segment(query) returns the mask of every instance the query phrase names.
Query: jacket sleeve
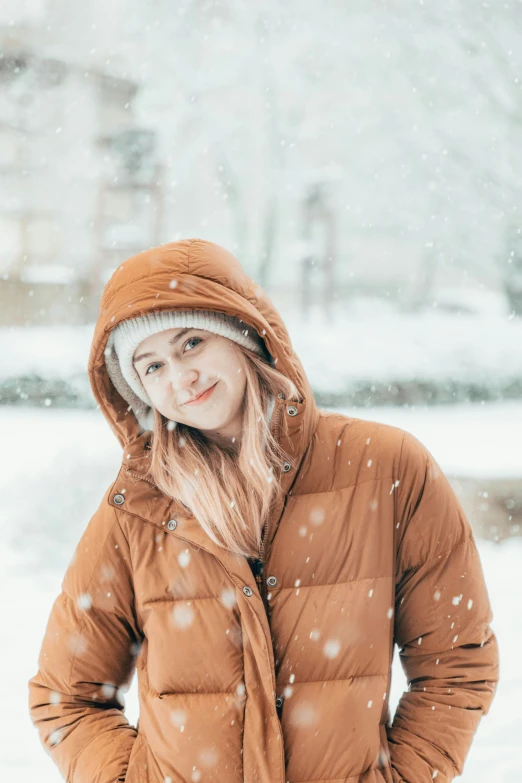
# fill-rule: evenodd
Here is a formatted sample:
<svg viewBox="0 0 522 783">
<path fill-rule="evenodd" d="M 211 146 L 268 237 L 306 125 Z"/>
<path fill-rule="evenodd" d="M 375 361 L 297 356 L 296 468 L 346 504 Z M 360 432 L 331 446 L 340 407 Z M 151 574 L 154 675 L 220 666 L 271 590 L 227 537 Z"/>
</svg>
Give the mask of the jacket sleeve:
<svg viewBox="0 0 522 783">
<path fill-rule="evenodd" d="M 493 698 L 498 677 L 498 654 L 495 636 L 489 626 L 492 615 L 479 557 L 469 523 L 447 479 L 428 450 L 409 433 L 405 433 L 400 460 L 399 480 L 396 484 L 396 531 L 397 541 L 395 622 L 394 631 L 402 665 L 408 682 L 408 690 L 401 698 L 388 734 L 394 783 L 446 783 L 462 773 L 464 762 L 482 715 L 486 714 Z"/>
<path fill-rule="evenodd" d="M 135 615 L 128 543 L 120 527 L 117 510 L 107 503 L 107 495 L 85 530 L 63 580 L 62 591 L 52 607 L 39 657 L 39 671 L 29 682 L 29 706 L 32 721 L 39 731 L 41 741 L 68 783 L 113 783 L 124 780 L 131 750 L 137 731 L 128 722 L 123 713 L 123 693 L 130 684 L 141 642 L 141 637 Z"/>
</svg>

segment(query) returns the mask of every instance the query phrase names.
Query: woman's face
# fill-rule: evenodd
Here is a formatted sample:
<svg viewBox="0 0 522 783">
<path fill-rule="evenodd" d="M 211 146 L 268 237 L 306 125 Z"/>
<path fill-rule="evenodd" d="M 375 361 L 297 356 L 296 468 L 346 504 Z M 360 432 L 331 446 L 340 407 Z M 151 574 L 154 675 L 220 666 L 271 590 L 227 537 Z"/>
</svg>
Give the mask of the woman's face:
<svg viewBox="0 0 522 783">
<path fill-rule="evenodd" d="M 134 366 L 153 405 L 166 418 L 199 429 L 217 442 L 230 444 L 233 438 L 240 439 L 242 412 L 246 383 L 244 368 L 245 360 L 243 353 L 235 343 L 222 336 L 197 328 L 171 328 L 148 337 L 139 344 L 134 353 Z"/>
</svg>

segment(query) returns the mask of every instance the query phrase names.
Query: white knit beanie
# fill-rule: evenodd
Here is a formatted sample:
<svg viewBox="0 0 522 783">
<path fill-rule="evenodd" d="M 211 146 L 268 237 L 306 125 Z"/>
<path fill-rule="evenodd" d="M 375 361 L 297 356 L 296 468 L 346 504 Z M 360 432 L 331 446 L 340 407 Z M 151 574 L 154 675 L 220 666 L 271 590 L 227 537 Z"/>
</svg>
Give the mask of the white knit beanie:
<svg viewBox="0 0 522 783">
<path fill-rule="evenodd" d="M 256 331 L 238 318 L 219 312 L 199 310 L 174 310 L 155 312 L 120 322 L 110 333 L 105 352 L 105 362 L 110 379 L 119 393 L 131 406 L 139 420 L 148 422 L 146 426 L 150 426 L 150 416 L 152 405 L 133 363 L 133 356 L 138 345 L 146 338 L 152 335 L 172 328 L 189 327 L 206 330 L 227 338 L 269 360 L 270 356 L 263 341 Z"/>
</svg>

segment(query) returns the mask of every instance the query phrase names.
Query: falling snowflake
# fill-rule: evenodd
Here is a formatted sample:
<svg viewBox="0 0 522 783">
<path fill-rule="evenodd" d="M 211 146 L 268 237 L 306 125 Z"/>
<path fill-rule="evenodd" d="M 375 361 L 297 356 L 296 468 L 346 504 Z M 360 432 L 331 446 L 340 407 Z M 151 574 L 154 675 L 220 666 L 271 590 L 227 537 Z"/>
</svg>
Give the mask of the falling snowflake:
<svg viewBox="0 0 522 783">
<path fill-rule="evenodd" d="M 192 623 L 194 619 L 194 611 L 192 607 L 186 604 L 177 604 L 172 611 L 172 619 L 175 626 L 181 629 L 188 628 Z"/>
<path fill-rule="evenodd" d="M 118 688 L 116 692 L 116 698 L 120 704 L 125 705 L 125 695 L 128 691 L 129 690 L 129 686 L 127 685 L 123 685 Z"/>
<path fill-rule="evenodd" d="M 321 507 L 316 507 L 311 510 L 309 517 L 310 520 L 313 525 L 317 526 L 323 523 L 325 515 L 324 509 Z"/>
<path fill-rule="evenodd" d="M 200 762 L 202 766 L 210 767 L 215 765 L 218 759 L 218 755 L 216 751 L 212 748 L 205 748 L 200 751 L 198 757 Z"/>
<path fill-rule="evenodd" d="M 90 609 L 92 605 L 92 601 L 91 597 L 88 593 L 84 593 L 79 596 L 77 600 L 77 604 L 82 610 L 86 611 Z"/>
<path fill-rule="evenodd" d="M 223 606 L 228 609 L 232 609 L 236 605 L 237 601 L 235 591 L 233 588 L 224 588 L 221 592 L 220 596 L 220 600 Z"/>
<path fill-rule="evenodd" d="M 190 553 L 188 549 L 186 549 L 178 555 L 178 561 L 179 565 L 183 568 L 185 568 L 189 565 L 190 561 Z"/>
<path fill-rule="evenodd" d="M 339 640 L 334 639 L 332 640 L 328 640 L 324 646 L 323 651 L 327 658 L 333 659 L 337 657 L 340 651 L 341 647 Z"/>
<path fill-rule="evenodd" d="M 399 486 L 400 482 L 401 481 L 397 480 L 392 484 L 389 494 L 391 495 L 395 488 Z"/>
<path fill-rule="evenodd" d="M 72 633 L 68 638 L 68 647 L 71 652 L 77 656 L 83 655 L 87 650 L 87 644 L 86 639 L 82 638 L 81 634 L 76 633 Z"/>
<path fill-rule="evenodd" d="M 111 581 L 116 577 L 116 572 L 113 566 L 109 564 L 104 564 L 101 568 L 101 573 L 102 581 Z"/>
<path fill-rule="evenodd" d="M 170 717 L 171 723 L 175 726 L 179 728 L 183 727 L 186 723 L 187 719 L 187 713 L 182 709 L 176 709 L 170 711 Z"/>
<path fill-rule="evenodd" d="M 60 730 L 55 730 L 50 734 L 49 739 L 50 744 L 53 746 L 57 745 L 61 740 L 62 738 L 62 731 Z"/>
<path fill-rule="evenodd" d="M 316 721 L 316 711 L 313 704 L 307 703 L 302 703 L 297 706 L 296 705 L 290 714 L 290 722 L 295 725 L 304 726 L 312 726 Z"/>
</svg>

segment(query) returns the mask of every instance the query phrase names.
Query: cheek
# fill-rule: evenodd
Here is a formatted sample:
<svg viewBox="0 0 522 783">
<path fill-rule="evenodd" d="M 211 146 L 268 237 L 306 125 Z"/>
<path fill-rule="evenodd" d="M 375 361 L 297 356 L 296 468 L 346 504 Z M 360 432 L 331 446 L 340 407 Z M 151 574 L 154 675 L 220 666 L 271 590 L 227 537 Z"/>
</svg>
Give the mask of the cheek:
<svg viewBox="0 0 522 783">
<path fill-rule="evenodd" d="M 241 404 L 243 399 L 246 386 L 246 380 L 243 369 L 237 373 L 238 365 L 237 360 L 232 360 L 230 363 L 226 373 L 221 373 L 222 389 L 219 399 L 219 404 L 235 411 Z"/>
<path fill-rule="evenodd" d="M 236 372 L 233 382 L 234 386 L 234 396 L 239 403 L 243 398 L 245 392 L 246 386 L 246 377 L 242 368 L 240 372 Z"/>
<path fill-rule="evenodd" d="M 151 375 L 145 382 L 144 385 L 150 399 L 156 403 L 166 399 L 166 385 L 160 376 Z"/>
</svg>

